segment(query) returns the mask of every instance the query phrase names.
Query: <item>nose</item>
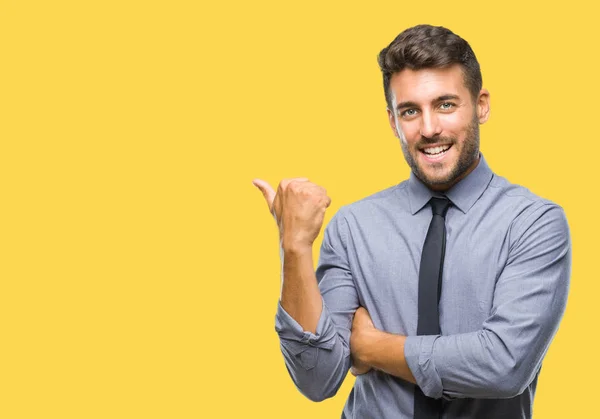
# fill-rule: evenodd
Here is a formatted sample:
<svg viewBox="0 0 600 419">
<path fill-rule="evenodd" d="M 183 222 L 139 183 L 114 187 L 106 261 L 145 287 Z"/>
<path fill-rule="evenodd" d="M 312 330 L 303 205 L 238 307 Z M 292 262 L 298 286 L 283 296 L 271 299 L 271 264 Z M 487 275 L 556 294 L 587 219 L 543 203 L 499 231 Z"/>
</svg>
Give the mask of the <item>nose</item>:
<svg viewBox="0 0 600 419">
<path fill-rule="evenodd" d="M 421 125 L 420 132 L 422 137 L 431 138 L 438 135 L 442 133 L 441 125 L 437 116 L 435 112 L 427 111 L 423 111 L 421 121 Z"/>
</svg>

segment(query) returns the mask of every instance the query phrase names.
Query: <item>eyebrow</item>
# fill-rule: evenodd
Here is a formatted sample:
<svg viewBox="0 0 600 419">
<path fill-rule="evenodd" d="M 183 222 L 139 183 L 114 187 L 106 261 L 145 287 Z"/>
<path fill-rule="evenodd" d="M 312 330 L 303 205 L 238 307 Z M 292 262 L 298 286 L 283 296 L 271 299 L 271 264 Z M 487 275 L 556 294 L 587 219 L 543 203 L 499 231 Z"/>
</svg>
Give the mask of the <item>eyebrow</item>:
<svg viewBox="0 0 600 419">
<path fill-rule="evenodd" d="M 407 108 L 418 107 L 418 106 L 415 102 L 409 101 L 403 101 L 405 102 L 401 102 L 396 106 L 396 110 L 398 111 L 402 109 Z M 451 94 L 448 94 L 440 96 L 434 101 L 436 102 L 440 102 L 450 100 L 458 100 L 460 99 L 458 95 Z"/>
</svg>

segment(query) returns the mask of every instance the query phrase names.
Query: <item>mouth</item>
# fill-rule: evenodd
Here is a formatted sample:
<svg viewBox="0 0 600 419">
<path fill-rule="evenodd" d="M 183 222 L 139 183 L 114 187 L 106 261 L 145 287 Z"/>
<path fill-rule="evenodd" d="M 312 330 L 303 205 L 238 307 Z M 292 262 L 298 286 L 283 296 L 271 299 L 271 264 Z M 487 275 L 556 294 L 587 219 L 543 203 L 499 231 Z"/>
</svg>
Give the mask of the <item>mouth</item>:
<svg viewBox="0 0 600 419">
<path fill-rule="evenodd" d="M 422 153 L 426 160 L 431 161 L 441 161 L 444 157 L 452 147 L 452 144 L 446 144 L 442 145 L 437 145 L 427 146 L 418 150 Z"/>
</svg>

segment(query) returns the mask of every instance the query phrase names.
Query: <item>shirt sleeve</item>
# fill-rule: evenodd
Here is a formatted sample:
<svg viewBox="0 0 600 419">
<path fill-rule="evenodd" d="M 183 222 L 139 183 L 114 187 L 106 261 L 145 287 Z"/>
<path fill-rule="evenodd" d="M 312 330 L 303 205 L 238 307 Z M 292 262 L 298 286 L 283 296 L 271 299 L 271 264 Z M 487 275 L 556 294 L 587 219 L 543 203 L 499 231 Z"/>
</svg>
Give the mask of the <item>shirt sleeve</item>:
<svg viewBox="0 0 600 419">
<path fill-rule="evenodd" d="M 346 248 L 347 224 L 340 209 L 327 226 L 324 232 L 316 275 L 323 301 L 323 309 L 314 334 L 305 330 L 278 304 L 275 322 L 275 328 L 279 336 L 281 349 L 286 366 L 295 385 L 305 396 L 314 401 L 320 401 L 335 395 L 351 366 L 349 344 L 352 319 L 359 303 L 354 281 L 350 270 Z"/>
<path fill-rule="evenodd" d="M 405 358 L 418 384 L 426 395 L 435 398 L 457 398 L 461 397 L 482 398 L 509 398 L 521 394 L 533 380 L 541 367 L 542 361 L 557 330 L 566 306 L 571 270 L 571 245 L 568 225 L 562 208 L 553 204 L 544 204 L 534 209 L 514 223 L 512 231 L 518 232 L 511 242 L 507 262 L 496 284 L 491 315 L 485 320 L 480 331 L 444 336 L 408 336 L 405 342 Z"/>
</svg>

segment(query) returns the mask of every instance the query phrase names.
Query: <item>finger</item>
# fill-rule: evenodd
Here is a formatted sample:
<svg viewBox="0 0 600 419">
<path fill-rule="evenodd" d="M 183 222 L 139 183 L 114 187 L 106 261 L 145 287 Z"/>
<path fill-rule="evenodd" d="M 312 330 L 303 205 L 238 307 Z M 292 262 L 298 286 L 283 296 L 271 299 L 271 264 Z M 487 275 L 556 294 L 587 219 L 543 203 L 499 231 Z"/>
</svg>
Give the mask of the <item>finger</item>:
<svg viewBox="0 0 600 419">
<path fill-rule="evenodd" d="M 254 186 L 256 186 L 262 193 L 266 201 L 270 211 L 272 212 L 273 208 L 273 202 L 275 198 L 276 193 L 269 183 L 260 179 L 254 179 L 252 182 Z"/>
<path fill-rule="evenodd" d="M 282 180 L 279 185 L 279 188 L 283 188 L 287 187 L 290 183 L 294 181 L 307 182 L 308 180 L 308 178 L 304 177 L 299 177 L 297 178 L 287 178 Z"/>
<path fill-rule="evenodd" d="M 355 367 L 351 367 L 350 369 L 350 373 L 355 377 L 357 377 L 359 375 L 355 369 L 353 368 Z"/>
</svg>

